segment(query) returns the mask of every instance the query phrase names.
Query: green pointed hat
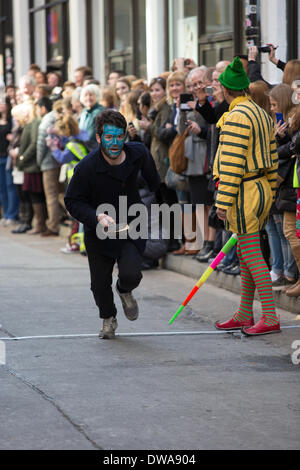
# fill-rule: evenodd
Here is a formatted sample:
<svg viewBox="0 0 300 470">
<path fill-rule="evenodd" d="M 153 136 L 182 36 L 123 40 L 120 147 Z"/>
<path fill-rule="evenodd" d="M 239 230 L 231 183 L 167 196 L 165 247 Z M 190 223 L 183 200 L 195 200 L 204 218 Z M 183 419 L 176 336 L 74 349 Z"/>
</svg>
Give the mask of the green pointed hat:
<svg viewBox="0 0 300 470">
<path fill-rule="evenodd" d="M 233 90 L 243 90 L 248 88 L 250 84 L 250 81 L 247 75 L 243 66 L 242 62 L 239 57 L 235 57 L 234 61 L 228 65 L 226 69 L 219 77 L 220 82 L 225 88 Z"/>
</svg>

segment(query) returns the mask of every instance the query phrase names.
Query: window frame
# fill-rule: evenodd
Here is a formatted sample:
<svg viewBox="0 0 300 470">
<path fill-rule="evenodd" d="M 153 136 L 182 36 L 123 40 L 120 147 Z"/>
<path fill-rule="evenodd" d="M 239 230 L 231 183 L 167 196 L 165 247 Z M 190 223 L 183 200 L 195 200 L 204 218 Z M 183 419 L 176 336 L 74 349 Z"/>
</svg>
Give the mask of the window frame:
<svg viewBox="0 0 300 470">
<path fill-rule="evenodd" d="M 47 46 L 46 51 L 46 63 L 47 71 L 56 70 L 60 70 L 62 73 L 64 78 L 66 78 L 68 74 L 68 61 L 70 56 L 69 31 L 69 11 L 68 13 L 69 0 L 44 0 L 44 4 L 34 8 L 34 0 L 29 0 L 29 13 L 30 35 L 30 47 L 31 63 L 35 63 L 35 35 L 34 14 L 42 11 L 46 11 L 56 6 L 62 6 L 62 13 L 66 26 L 63 30 L 62 42 L 63 50 L 63 59 L 62 63 L 54 64 L 56 63 L 51 62 L 50 55 L 50 47 L 47 36 L 46 41 Z M 47 14 L 45 16 L 45 34 L 48 35 Z"/>
<path fill-rule="evenodd" d="M 138 60 L 139 56 L 138 52 L 139 36 L 139 29 L 138 25 L 139 13 L 139 0 L 130 0 L 130 10 L 132 25 L 133 25 L 131 33 L 130 41 L 132 45 L 122 50 L 114 49 L 114 8 L 115 4 L 114 0 L 106 0 L 108 30 L 107 31 L 107 45 L 108 53 L 107 51 L 108 71 L 109 73 L 114 70 L 113 65 L 115 63 L 122 63 L 121 68 L 124 69 L 126 61 L 130 60 L 132 64 L 131 69 L 128 74 L 138 75 Z"/>
<path fill-rule="evenodd" d="M 210 43 L 219 43 L 224 42 L 233 41 L 233 45 L 234 55 L 244 53 L 245 46 L 241 49 L 241 44 L 245 44 L 244 31 L 244 27 L 243 29 L 244 21 L 243 21 L 245 14 L 245 5 L 244 1 L 237 0 L 233 0 L 233 10 L 234 14 L 233 25 L 233 31 L 224 32 L 216 33 L 206 33 L 206 0 L 198 0 L 198 18 L 199 22 L 198 26 L 199 30 L 199 59 L 201 62 L 201 45 L 206 45 Z M 199 13 L 203 13 L 200 15 Z"/>
<path fill-rule="evenodd" d="M 212 45 L 216 43 L 216 51 L 222 50 L 223 46 L 228 46 L 229 42 L 231 41 L 233 49 L 234 55 L 245 53 L 246 44 L 244 28 L 245 8 L 245 2 L 240 0 L 233 0 L 234 2 L 233 6 L 234 12 L 233 31 L 212 33 L 206 33 L 206 0 L 198 0 L 197 10 L 198 24 L 198 62 L 202 63 L 202 55 L 204 51 L 210 50 Z M 170 17 L 169 4 L 169 0 L 165 0 L 165 7 L 168 29 L 167 27 L 168 34 L 167 39 L 166 62 L 168 65 L 174 58 L 170 56 L 170 29 L 170 20 L 174 21 Z"/>
</svg>

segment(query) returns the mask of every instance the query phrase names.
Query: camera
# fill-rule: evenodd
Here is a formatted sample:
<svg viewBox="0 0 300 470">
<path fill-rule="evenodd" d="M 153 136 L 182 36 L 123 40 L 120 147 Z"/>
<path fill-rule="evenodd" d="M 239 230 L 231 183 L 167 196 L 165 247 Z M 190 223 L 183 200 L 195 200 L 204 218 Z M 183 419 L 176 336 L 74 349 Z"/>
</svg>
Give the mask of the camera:
<svg viewBox="0 0 300 470">
<path fill-rule="evenodd" d="M 205 92 L 208 96 L 212 96 L 214 92 L 214 88 L 210 86 L 205 88 Z"/>
<path fill-rule="evenodd" d="M 262 53 L 270 53 L 271 51 L 271 47 L 269 46 L 260 46 L 259 48 L 258 46 L 258 51 Z M 279 47 L 274 47 L 274 51 L 275 50 Z"/>
</svg>

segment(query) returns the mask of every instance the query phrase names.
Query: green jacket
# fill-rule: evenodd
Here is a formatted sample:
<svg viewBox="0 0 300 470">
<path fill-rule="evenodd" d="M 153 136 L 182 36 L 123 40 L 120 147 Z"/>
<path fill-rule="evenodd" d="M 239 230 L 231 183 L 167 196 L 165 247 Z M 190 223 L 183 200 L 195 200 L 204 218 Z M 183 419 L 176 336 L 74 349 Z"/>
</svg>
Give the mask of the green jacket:
<svg viewBox="0 0 300 470">
<path fill-rule="evenodd" d="M 25 126 L 22 133 L 21 138 L 19 153 L 17 160 L 17 168 L 25 173 L 37 173 L 41 171 L 37 163 L 36 157 L 37 153 L 37 146 L 38 130 L 40 123 L 39 119 L 37 118 L 30 123 Z"/>
<path fill-rule="evenodd" d="M 95 147 L 97 144 L 96 137 L 95 122 L 96 116 L 105 109 L 102 105 L 98 104 L 97 104 L 90 110 L 86 109 L 85 107 L 80 117 L 79 126 L 81 131 L 87 131 L 89 136 L 89 141 L 91 141 L 95 143 Z"/>
<path fill-rule="evenodd" d="M 160 107 L 156 116 L 153 122 L 149 128 L 149 132 L 151 133 L 151 148 L 150 150 L 155 162 L 156 166 L 158 172 L 162 182 L 164 181 L 168 168 L 168 153 L 169 147 L 163 142 L 158 138 L 157 131 L 164 124 L 167 119 L 169 113 L 170 107 L 165 101 Z"/>
</svg>

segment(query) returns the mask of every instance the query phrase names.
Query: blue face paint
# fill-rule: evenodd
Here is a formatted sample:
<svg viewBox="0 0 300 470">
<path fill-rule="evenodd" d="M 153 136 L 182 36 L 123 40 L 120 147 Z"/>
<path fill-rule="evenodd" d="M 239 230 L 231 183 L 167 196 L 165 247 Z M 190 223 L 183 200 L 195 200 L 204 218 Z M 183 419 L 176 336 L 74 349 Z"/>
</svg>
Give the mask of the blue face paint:
<svg viewBox="0 0 300 470">
<path fill-rule="evenodd" d="M 105 124 L 104 127 L 101 142 L 102 147 L 108 157 L 112 158 L 116 158 L 120 156 L 121 152 L 122 152 L 126 137 L 126 134 L 124 130 L 115 126 Z"/>
</svg>

